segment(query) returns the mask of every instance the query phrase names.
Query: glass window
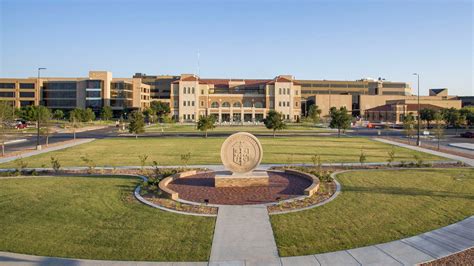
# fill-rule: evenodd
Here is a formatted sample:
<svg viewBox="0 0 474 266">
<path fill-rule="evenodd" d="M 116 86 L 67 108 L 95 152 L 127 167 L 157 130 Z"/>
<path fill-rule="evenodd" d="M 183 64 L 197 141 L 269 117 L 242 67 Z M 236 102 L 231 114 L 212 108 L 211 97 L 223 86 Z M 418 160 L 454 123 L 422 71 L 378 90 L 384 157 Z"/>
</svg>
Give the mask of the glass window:
<svg viewBox="0 0 474 266">
<path fill-rule="evenodd" d="M 33 89 L 35 88 L 35 84 L 33 83 L 20 83 L 20 89 Z"/>
<path fill-rule="evenodd" d="M 279 89 L 279 93 L 281 96 L 282 92 L 282 89 L 280 87 Z"/>
<path fill-rule="evenodd" d="M 244 103 L 244 107 L 252 107 L 252 103 L 249 101 L 245 101 Z"/>
<path fill-rule="evenodd" d="M 101 92 L 99 91 L 86 91 L 86 97 L 93 97 L 98 98 L 96 97 L 101 97 Z"/>
<path fill-rule="evenodd" d="M 258 108 L 263 108 L 263 103 L 261 102 L 255 102 L 255 107 Z"/>
<path fill-rule="evenodd" d="M 0 92 L 0 97 L 15 97 L 15 92 Z"/>
<path fill-rule="evenodd" d="M 195 88 L 193 86 L 192 88 L 192 94 L 196 93 L 195 92 Z M 193 116 L 194 116 L 194 115 L 193 114 Z"/>
<path fill-rule="evenodd" d="M 212 102 L 211 104 L 211 108 L 218 108 L 219 106 L 220 105 L 216 102 Z"/>
<path fill-rule="evenodd" d="M 230 107 L 230 103 L 228 102 L 224 102 L 222 105 L 222 107 L 229 108 Z"/>
<path fill-rule="evenodd" d="M 233 105 L 233 107 L 240 108 L 241 107 L 241 103 L 239 102 L 235 102 Z"/>
<path fill-rule="evenodd" d="M 0 83 L 0 88 L 9 89 L 14 89 L 15 87 L 15 83 Z"/>
<path fill-rule="evenodd" d="M 186 106 L 186 101 L 183 101 L 183 106 Z"/>
<path fill-rule="evenodd" d="M 35 93 L 33 92 L 20 92 L 20 97 L 34 98 L 35 97 Z"/>
</svg>

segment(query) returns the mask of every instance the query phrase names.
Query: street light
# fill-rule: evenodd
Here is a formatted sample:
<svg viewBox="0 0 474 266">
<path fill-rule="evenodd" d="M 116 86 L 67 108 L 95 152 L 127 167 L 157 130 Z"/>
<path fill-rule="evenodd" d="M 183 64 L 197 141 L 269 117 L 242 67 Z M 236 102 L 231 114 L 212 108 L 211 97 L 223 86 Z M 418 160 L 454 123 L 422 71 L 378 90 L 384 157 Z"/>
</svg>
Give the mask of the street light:
<svg viewBox="0 0 474 266">
<path fill-rule="evenodd" d="M 413 75 L 417 76 L 417 90 L 418 112 L 418 121 L 417 138 L 417 146 L 421 146 L 420 137 L 421 118 L 420 115 L 420 75 L 417 73 L 413 73 Z"/>
<path fill-rule="evenodd" d="M 38 107 L 37 112 L 37 143 L 36 148 L 37 150 L 41 150 L 40 139 L 40 110 Z M 40 76 L 41 70 L 46 70 L 46 68 L 41 67 L 39 68 L 38 69 L 38 95 L 37 93 L 38 101 L 40 98 L 41 89 L 40 82 Z M 38 102 L 38 106 L 39 108 L 39 104 Z"/>
</svg>

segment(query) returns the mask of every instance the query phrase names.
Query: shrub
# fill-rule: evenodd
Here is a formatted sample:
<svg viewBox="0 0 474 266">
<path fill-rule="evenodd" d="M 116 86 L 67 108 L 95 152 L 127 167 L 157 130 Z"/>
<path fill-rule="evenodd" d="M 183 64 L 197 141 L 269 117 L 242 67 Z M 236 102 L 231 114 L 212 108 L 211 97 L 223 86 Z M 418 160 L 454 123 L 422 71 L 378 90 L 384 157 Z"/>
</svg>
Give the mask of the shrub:
<svg viewBox="0 0 474 266">
<path fill-rule="evenodd" d="M 188 163 L 191 158 L 191 153 L 189 152 L 185 154 L 181 154 L 181 159 L 182 163 L 186 168 L 188 164 Z"/>
<path fill-rule="evenodd" d="M 321 171 L 321 159 L 320 155 L 314 154 L 315 155 L 311 156 L 311 159 L 313 163 L 313 165 L 317 170 L 319 174 Z"/>
<path fill-rule="evenodd" d="M 58 173 L 61 167 L 61 165 L 59 161 L 60 160 L 52 156 L 51 157 L 51 161 L 50 159 L 51 165 L 55 173 Z"/>
<path fill-rule="evenodd" d="M 88 168 L 88 173 L 91 174 L 92 174 L 94 169 L 96 166 L 95 162 L 94 161 L 90 159 L 85 156 L 81 156 L 81 160 L 85 163 Z"/>
<path fill-rule="evenodd" d="M 388 156 L 387 163 L 388 161 L 388 166 L 391 167 L 393 162 L 395 161 L 395 150 L 393 146 L 392 145 L 392 150 L 388 152 Z"/>
<path fill-rule="evenodd" d="M 424 162 L 421 156 L 420 156 L 416 154 L 414 155 L 413 155 L 415 162 L 416 167 L 421 167 L 423 166 Z"/>
<path fill-rule="evenodd" d="M 144 154 L 145 155 L 138 155 L 140 162 L 140 164 L 142 172 L 143 172 L 147 159 L 148 159 L 148 155 Z"/>
<path fill-rule="evenodd" d="M 359 157 L 359 161 L 362 167 L 362 165 L 366 162 L 366 158 L 367 159 L 365 154 L 363 150 L 361 148 L 361 152 Z"/>
<path fill-rule="evenodd" d="M 19 157 L 21 158 L 16 159 L 14 162 L 16 166 L 16 172 L 20 175 L 22 174 L 25 168 L 27 168 L 28 164 L 27 162 L 23 160 L 23 158 Z"/>
</svg>

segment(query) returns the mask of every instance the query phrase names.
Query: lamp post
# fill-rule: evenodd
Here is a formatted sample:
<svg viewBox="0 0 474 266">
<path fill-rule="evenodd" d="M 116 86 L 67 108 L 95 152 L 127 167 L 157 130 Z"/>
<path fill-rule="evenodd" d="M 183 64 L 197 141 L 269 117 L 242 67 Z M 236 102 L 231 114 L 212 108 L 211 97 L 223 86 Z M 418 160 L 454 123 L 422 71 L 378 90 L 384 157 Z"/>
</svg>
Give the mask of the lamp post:
<svg viewBox="0 0 474 266">
<path fill-rule="evenodd" d="M 420 137 L 421 117 L 420 119 L 420 75 L 417 73 L 413 73 L 413 75 L 417 76 L 417 92 L 418 112 L 418 116 L 417 120 L 418 124 L 417 133 L 417 146 L 421 146 Z"/>
<path fill-rule="evenodd" d="M 37 150 L 41 150 L 40 139 L 40 112 L 39 105 L 38 103 L 37 116 L 37 143 L 36 148 Z M 38 100 L 41 92 L 40 79 L 41 70 L 46 70 L 46 68 L 41 67 L 39 68 L 38 69 L 38 90 Z"/>
</svg>

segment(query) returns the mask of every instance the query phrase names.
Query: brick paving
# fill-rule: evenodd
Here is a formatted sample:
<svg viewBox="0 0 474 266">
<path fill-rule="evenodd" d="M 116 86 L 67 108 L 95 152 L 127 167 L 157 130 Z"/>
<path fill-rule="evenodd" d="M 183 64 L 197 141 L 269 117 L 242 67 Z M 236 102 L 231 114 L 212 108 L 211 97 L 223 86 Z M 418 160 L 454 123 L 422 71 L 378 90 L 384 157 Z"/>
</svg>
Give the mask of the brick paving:
<svg viewBox="0 0 474 266">
<path fill-rule="evenodd" d="M 206 199 L 212 204 L 229 204 L 236 205 L 259 204 L 283 200 L 300 196 L 304 194 L 304 189 L 312 184 L 309 180 L 296 176 L 283 173 L 269 172 L 269 186 L 247 187 L 214 187 L 214 173 L 202 173 L 187 177 L 178 179 L 172 182 L 167 187 L 179 193 L 179 197 L 185 200 L 204 203 Z"/>
</svg>

